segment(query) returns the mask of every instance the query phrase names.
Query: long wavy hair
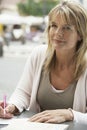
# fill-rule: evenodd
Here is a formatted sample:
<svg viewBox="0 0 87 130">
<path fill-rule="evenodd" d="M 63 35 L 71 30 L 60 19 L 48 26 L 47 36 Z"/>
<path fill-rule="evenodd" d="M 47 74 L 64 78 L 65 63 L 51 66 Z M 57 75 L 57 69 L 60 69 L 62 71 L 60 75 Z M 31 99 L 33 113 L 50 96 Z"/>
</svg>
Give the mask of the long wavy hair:
<svg viewBox="0 0 87 130">
<path fill-rule="evenodd" d="M 65 0 L 63 1 L 59 4 L 54 7 L 49 13 L 48 17 L 49 17 L 47 29 L 46 31 L 47 31 L 48 44 L 47 53 L 47 57 L 44 65 L 45 69 L 46 70 L 50 72 L 53 66 L 54 68 L 56 61 L 56 57 L 54 48 L 53 48 L 51 43 L 50 42 L 49 35 L 50 25 L 52 20 L 56 17 L 58 16 L 56 15 L 61 15 L 63 19 L 65 19 L 68 24 L 74 24 L 78 33 L 81 38 L 80 42 L 79 40 L 76 47 L 76 51 L 74 55 L 75 65 L 76 65 L 75 67 L 74 78 L 78 80 L 78 79 L 85 70 L 87 66 L 87 60 L 86 56 L 87 50 L 87 12 L 85 8 L 81 5 L 78 3 L 70 1 L 65 1 Z"/>
</svg>

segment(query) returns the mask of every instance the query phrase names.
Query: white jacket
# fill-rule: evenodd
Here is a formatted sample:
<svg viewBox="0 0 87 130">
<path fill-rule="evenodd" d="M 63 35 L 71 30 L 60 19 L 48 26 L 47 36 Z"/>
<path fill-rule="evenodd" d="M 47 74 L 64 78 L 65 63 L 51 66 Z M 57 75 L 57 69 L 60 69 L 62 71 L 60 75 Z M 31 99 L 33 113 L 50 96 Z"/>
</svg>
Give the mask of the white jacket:
<svg viewBox="0 0 87 130">
<path fill-rule="evenodd" d="M 30 55 L 24 69 L 24 71 L 22 76 L 15 91 L 12 95 L 9 101 L 9 103 L 11 103 L 15 105 L 19 110 L 21 112 L 25 109 L 29 108 L 30 111 L 35 112 L 35 113 L 40 112 L 40 108 L 38 103 L 37 105 L 36 96 L 38 87 L 40 78 L 40 76 L 42 68 L 45 58 L 45 56 L 47 45 L 41 45 L 38 47 L 36 47 Z M 82 73 L 82 75 L 78 81 L 77 84 L 75 92 L 74 99 L 73 108 L 74 120 L 79 122 L 86 123 L 87 125 L 87 116 L 86 112 L 87 112 L 86 108 L 87 102 L 87 69 L 83 75 Z"/>
</svg>

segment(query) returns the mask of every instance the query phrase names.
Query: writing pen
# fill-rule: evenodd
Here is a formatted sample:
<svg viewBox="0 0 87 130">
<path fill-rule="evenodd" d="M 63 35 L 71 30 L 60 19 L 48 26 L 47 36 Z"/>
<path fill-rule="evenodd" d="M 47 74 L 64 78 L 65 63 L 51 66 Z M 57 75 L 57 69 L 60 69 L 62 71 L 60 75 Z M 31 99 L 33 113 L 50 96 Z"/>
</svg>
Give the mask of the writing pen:
<svg viewBox="0 0 87 130">
<path fill-rule="evenodd" d="M 6 105 L 6 95 L 3 96 L 3 97 L 4 109 L 4 116 L 6 113 L 5 109 Z"/>
</svg>

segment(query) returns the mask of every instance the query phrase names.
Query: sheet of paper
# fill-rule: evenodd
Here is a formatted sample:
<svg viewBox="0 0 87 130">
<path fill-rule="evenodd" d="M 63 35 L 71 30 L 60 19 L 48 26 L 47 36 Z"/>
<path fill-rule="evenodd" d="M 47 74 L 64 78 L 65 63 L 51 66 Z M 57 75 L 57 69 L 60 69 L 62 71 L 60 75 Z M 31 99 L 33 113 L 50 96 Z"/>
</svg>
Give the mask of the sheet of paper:
<svg viewBox="0 0 87 130">
<path fill-rule="evenodd" d="M 18 117 L 14 117 L 10 119 L 4 119 L 0 118 L 0 124 L 7 124 L 5 125 L 12 123 L 10 122 Z"/>
<path fill-rule="evenodd" d="M 27 118 L 25 119 L 16 119 L 12 120 L 10 124 L 6 127 L 1 130 L 66 130 L 68 127 L 68 125 L 64 124 L 57 124 L 43 123 L 29 122 Z"/>
</svg>

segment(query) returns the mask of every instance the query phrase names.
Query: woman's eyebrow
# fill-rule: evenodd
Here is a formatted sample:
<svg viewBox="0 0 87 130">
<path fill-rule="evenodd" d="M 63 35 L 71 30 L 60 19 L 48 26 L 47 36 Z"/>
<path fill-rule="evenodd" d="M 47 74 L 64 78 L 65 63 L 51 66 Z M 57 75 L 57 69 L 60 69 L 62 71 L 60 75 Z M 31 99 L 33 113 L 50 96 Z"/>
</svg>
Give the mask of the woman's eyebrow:
<svg viewBox="0 0 87 130">
<path fill-rule="evenodd" d="M 57 24 L 57 23 L 52 21 L 51 24 Z"/>
<path fill-rule="evenodd" d="M 66 23 L 64 23 L 63 26 L 67 25 L 68 26 L 72 26 L 72 24 Z M 51 24 L 59 24 L 57 22 L 53 21 L 51 21 Z"/>
</svg>

